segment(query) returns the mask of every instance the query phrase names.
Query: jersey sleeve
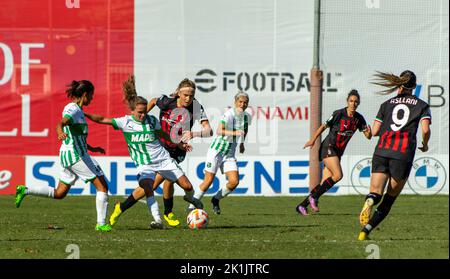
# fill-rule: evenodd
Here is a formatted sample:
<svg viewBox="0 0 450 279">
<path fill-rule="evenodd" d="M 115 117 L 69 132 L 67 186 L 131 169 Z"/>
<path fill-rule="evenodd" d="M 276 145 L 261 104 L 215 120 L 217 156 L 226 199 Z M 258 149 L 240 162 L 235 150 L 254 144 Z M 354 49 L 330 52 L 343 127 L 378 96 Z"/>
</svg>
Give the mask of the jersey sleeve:
<svg viewBox="0 0 450 279">
<path fill-rule="evenodd" d="M 327 127 L 332 127 L 334 123 L 335 123 L 337 119 L 338 111 L 334 111 L 332 114 L 324 123 Z"/>
<path fill-rule="evenodd" d="M 376 121 L 380 123 L 383 123 L 383 121 L 385 114 L 384 109 L 385 111 L 384 107 L 385 109 L 385 103 L 383 103 L 380 107 L 378 112 L 375 118 L 375 122 Z"/>
<path fill-rule="evenodd" d="M 63 118 L 65 118 L 69 119 L 69 124 L 75 123 L 74 122 L 75 116 L 78 110 L 79 109 L 75 106 L 66 106 L 63 111 Z"/>
<path fill-rule="evenodd" d="M 357 129 L 361 132 L 366 128 L 367 124 L 363 116 L 361 115 L 360 114 L 360 118 Z"/>
<path fill-rule="evenodd" d="M 422 111 L 420 122 L 421 121 L 425 119 L 428 119 L 430 122 L 431 125 L 431 111 L 429 105 L 427 104 Z"/>
<path fill-rule="evenodd" d="M 156 104 L 160 110 L 162 110 L 166 109 L 167 105 L 169 101 L 169 100 L 168 96 L 167 96 L 163 94 L 164 95 L 162 95 L 157 99 Z"/>
<path fill-rule="evenodd" d="M 124 126 L 125 127 L 127 119 L 126 116 L 125 117 L 117 118 L 113 118 L 112 120 L 112 124 L 115 130 L 123 130 Z"/>
<path fill-rule="evenodd" d="M 194 121 L 198 120 L 200 124 L 203 121 L 208 120 L 208 118 L 203 107 L 199 102 L 195 102 L 194 104 L 193 111 L 194 109 L 193 113 Z"/>
<path fill-rule="evenodd" d="M 159 121 L 155 116 L 151 115 L 150 117 L 149 115 L 150 121 L 150 122 L 153 126 L 153 129 L 156 130 L 161 130 L 161 125 Z"/>
<path fill-rule="evenodd" d="M 222 116 L 220 122 L 220 124 L 222 124 L 226 126 L 229 123 L 233 121 L 233 117 L 230 111 L 231 110 L 226 111 Z"/>
</svg>

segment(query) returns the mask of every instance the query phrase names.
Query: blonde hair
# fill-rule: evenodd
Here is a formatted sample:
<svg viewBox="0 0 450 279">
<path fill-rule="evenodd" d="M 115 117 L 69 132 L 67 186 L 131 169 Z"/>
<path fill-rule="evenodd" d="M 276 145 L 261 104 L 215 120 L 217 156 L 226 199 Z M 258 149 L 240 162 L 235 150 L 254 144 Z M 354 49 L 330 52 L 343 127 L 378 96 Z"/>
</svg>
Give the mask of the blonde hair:
<svg viewBox="0 0 450 279">
<path fill-rule="evenodd" d="M 196 87 L 195 83 L 191 80 L 187 78 L 184 78 L 179 84 L 176 90 L 171 95 L 171 97 L 176 98 L 178 97 L 178 93 L 181 88 L 186 87 L 192 88 L 194 91 L 194 93 L 195 95 Z"/>
<path fill-rule="evenodd" d="M 248 102 L 249 100 L 249 95 L 243 91 L 238 91 L 238 92 L 234 97 L 235 102 L 239 100 L 240 97 L 244 97 L 247 98 Z"/>
</svg>

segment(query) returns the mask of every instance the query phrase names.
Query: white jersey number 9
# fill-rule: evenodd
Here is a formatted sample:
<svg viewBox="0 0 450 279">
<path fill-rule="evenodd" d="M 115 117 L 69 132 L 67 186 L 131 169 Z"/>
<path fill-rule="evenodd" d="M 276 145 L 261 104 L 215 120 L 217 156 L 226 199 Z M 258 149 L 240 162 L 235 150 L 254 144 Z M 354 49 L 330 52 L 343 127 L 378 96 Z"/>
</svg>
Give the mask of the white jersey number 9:
<svg viewBox="0 0 450 279">
<path fill-rule="evenodd" d="M 407 124 L 410 113 L 409 107 L 403 104 L 400 104 L 395 106 L 392 115 L 392 121 L 395 123 L 390 125 L 390 128 L 394 131 L 398 131 Z M 402 116 L 403 117 L 399 118 L 400 111 L 403 111 Z"/>
</svg>

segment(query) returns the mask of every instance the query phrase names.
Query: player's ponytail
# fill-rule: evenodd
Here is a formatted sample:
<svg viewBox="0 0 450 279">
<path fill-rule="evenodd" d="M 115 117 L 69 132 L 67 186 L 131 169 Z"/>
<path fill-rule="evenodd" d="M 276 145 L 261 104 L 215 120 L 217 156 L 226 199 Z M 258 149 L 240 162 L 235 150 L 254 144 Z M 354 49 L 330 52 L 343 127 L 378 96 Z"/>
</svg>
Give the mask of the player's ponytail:
<svg viewBox="0 0 450 279">
<path fill-rule="evenodd" d="M 75 98 L 80 98 L 85 92 L 87 93 L 91 93 L 94 91 L 94 87 L 92 83 L 90 81 L 86 80 L 82 80 L 78 81 L 74 80 L 69 84 L 66 86 L 68 87 L 66 90 L 67 97 L 72 99 Z"/>
<path fill-rule="evenodd" d="M 135 84 L 135 79 L 134 75 L 129 75 L 128 79 L 127 80 L 123 82 L 123 87 L 122 87 L 124 95 L 124 100 L 127 105 L 130 109 L 130 110 L 134 110 L 136 107 L 136 105 L 140 104 L 147 105 L 148 101 L 144 98 L 140 96 L 138 96 L 136 91 Z"/>
<path fill-rule="evenodd" d="M 389 88 L 378 92 L 383 95 L 388 94 L 396 91 L 400 88 L 404 88 L 410 90 L 414 89 L 416 86 L 416 78 L 415 74 L 411 71 L 405 71 L 400 74 L 400 76 L 397 76 L 391 73 L 379 72 L 378 70 L 376 75 L 375 73 L 375 81 L 370 83 L 381 86 Z"/>
</svg>

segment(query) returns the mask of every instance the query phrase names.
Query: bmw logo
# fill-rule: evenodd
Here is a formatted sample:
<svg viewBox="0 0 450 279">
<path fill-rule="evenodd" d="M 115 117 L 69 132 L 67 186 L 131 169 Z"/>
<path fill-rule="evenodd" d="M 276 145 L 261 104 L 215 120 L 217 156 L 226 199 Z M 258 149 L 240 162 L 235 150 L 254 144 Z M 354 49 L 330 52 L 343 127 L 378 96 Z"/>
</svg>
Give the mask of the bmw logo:
<svg viewBox="0 0 450 279">
<path fill-rule="evenodd" d="M 412 170 L 408 180 L 408 184 L 412 191 L 417 194 L 436 194 L 440 192 L 443 188 L 446 182 L 446 171 L 443 165 L 437 160 L 433 158 L 429 157 L 423 157 L 416 159 L 413 163 Z"/>
<path fill-rule="evenodd" d="M 351 183 L 356 192 L 360 194 L 365 195 L 367 194 L 370 188 L 370 178 L 371 172 L 372 158 L 365 158 L 356 163 L 352 170 L 351 175 Z"/>
</svg>

